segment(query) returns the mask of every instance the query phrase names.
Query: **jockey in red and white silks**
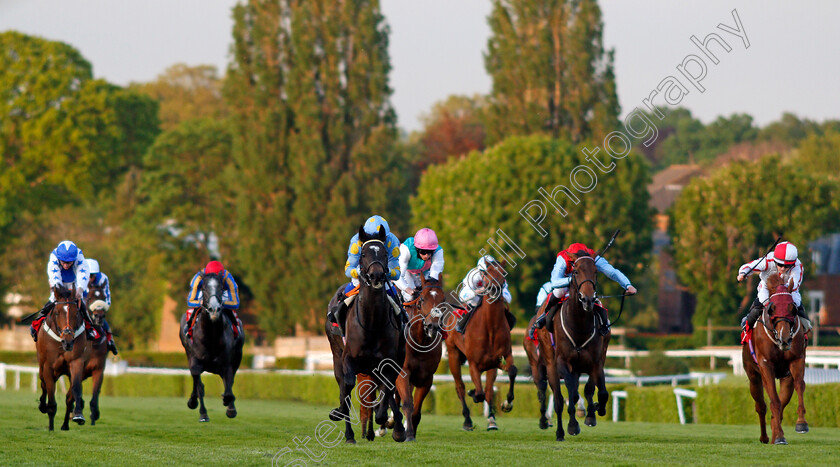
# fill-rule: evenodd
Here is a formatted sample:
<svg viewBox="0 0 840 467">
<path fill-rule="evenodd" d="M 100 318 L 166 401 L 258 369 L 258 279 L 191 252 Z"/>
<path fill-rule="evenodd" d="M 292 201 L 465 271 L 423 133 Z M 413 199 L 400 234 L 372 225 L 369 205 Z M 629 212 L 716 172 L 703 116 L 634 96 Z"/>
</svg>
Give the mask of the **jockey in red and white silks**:
<svg viewBox="0 0 840 467">
<path fill-rule="evenodd" d="M 800 287 L 804 278 L 804 269 L 802 263 L 798 260 L 795 247 L 788 242 L 781 242 L 773 251 L 766 256 L 747 263 L 739 267 L 739 282 L 747 275 L 758 272 L 760 281 L 757 287 L 757 299 L 764 305 L 769 300 L 770 292 L 767 288 L 766 281 L 771 274 L 778 274 L 783 278 L 786 286 L 793 278 L 794 288 L 791 292 L 791 297 L 798 308 L 801 304 Z M 786 260 L 784 255 L 777 263 L 776 256 L 777 252 L 792 258 Z"/>
<path fill-rule="evenodd" d="M 400 246 L 399 265 L 401 273 L 395 284 L 402 292 L 404 300 L 409 301 L 413 299 L 417 288 L 421 286 L 421 274 L 426 279 L 440 280 L 440 276 L 444 268 L 444 252 L 438 241 L 436 234 L 431 228 L 421 228 L 414 237 L 410 237 Z"/>
</svg>

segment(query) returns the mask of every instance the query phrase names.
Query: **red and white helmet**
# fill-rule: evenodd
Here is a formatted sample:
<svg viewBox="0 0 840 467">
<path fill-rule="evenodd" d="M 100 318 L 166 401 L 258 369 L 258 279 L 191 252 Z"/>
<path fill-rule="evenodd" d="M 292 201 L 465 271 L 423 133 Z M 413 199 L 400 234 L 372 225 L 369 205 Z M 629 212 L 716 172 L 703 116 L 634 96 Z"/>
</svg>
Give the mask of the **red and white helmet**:
<svg viewBox="0 0 840 467">
<path fill-rule="evenodd" d="M 424 250 L 436 250 L 439 244 L 435 233 L 432 229 L 428 228 L 423 228 L 418 230 L 414 238 L 414 244 L 416 248 Z"/>
<path fill-rule="evenodd" d="M 781 242 L 774 248 L 774 260 L 779 264 L 783 264 L 789 267 L 794 265 L 798 257 L 798 252 L 796 247 L 789 242 Z"/>
</svg>

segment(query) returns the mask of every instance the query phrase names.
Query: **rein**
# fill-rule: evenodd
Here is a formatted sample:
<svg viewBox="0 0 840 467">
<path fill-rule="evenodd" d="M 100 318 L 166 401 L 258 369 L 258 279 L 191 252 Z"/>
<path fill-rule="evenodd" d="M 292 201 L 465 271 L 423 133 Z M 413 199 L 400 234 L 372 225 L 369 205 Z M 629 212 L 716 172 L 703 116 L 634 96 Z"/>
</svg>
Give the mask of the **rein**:
<svg viewBox="0 0 840 467">
<path fill-rule="evenodd" d="M 773 318 L 769 316 L 769 314 L 766 307 L 762 313 L 761 320 L 765 333 L 776 345 L 781 347 L 784 344 L 781 340 L 781 338 L 775 327 L 768 326 L 767 321 L 768 317 L 770 319 L 772 324 Z M 801 322 L 798 316 L 795 316 L 795 322 L 796 326 L 795 330 L 791 331 L 791 339 L 795 337 L 800 331 L 802 327 Z M 784 295 L 791 296 L 791 292 L 776 292 L 770 296 L 768 300 L 777 295 Z M 794 321 L 785 317 L 776 318 L 776 319 L 785 321 L 792 325 Z M 772 336 L 770 333 L 772 330 Z"/>
<path fill-rule="evenodd" d="M 564 332 L 578 353 L 594 338 L 597 332 L 597 324 L 594 312 L 593 314 L 593 320 L 592 333 L 587 340 L 578 346 L 565 324 L 563 309 L 561 307 L 560 314 L 561 326 Z M 572 281 L 573 289 L 577 296 L 577 300 L 583 305 L 583 300 L 580 295 L 580 286 L 588 282 L 592 282 L 593 289 L 597 290 L 597 285 L 596 281 L 592 279 L 587 279 L 578 283 L 576 275 L 572 274 Z M 583 259 L 588 259 L 594 262 L 595 261 L 591 256 L 583 256 L 576 259 L 572 267 L 579 261 Z M 595 297 L 597 300 L 597 292 L 596 290 Z M 566 303 L 562 306 L 566 309 Z"/>
<path fill-rule="evenodd" d="M 61 331 L 61 335 L 71 334 L 72 332 L 74 340 L 80 336 L 84 331 L 84 320 L 82 320 L 80 326 L 74 331 L 68 327 Z M 48 335 L 59 342 L 63 339 L 50 328 L 47 320 L 43 324 L 43 326 Z M 70 300 L 72 301 L 56 301 L 54 305 L 65 305 L 76 304 L 78 305 L 76 301 Z M 69 325 L 69 321 L 69 308 L 67 311 L 67 321 Z M 51 316 L 55 319 L 53 314 L 51 311 Z"/>
</svg>

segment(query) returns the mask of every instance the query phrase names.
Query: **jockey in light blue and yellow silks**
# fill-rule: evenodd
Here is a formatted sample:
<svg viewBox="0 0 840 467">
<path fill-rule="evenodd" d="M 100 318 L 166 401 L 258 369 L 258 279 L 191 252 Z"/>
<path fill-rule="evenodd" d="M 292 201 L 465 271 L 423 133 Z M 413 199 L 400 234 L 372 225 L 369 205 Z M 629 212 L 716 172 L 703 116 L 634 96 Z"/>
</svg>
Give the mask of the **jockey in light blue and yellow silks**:
<svg viewBox="0 0 840 467">
<path fill-rule="evenodd" d="M 229 311 L 231 320 L 237 335 L 241 329 L 241 322 L 236 311 L 239 308 L 240 302 L 237 283 L 231 273 L 225 269 L 221 262 L 217 261 L 210 261 L 204 268 L 195 274 L 190 283 L 190 291 L 187 298 L 187 303 L 188 307 L 184 333 L 189 335 L 193 311 L 201 306 L 202 302 L 202 298 L 201 293 L 204 276 L 207 274 L 218 274 L 222 279 L 223 296 L 222 297 L 222 308 Z"/>
</svg>

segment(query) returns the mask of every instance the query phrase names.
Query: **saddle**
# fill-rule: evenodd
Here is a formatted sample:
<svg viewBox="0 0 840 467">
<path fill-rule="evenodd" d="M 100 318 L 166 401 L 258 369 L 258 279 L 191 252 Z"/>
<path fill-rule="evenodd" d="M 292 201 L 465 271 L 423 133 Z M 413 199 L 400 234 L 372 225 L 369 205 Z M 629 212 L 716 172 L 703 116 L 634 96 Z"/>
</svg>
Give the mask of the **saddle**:
<svg viewBox="0 0 840 467">
<path fill-rule="evenodd" d="M 196 309 L 194 308 L 188 308 L 186 314 L 187 321 L 189 324 L 187 331 L 187 337 L 192 338 L 192 334 L 195 323 L 195 320 L 193 319 L 193 315 Z M 234 338 L 238 338 L 240 334 L 241 322 L 237 317 L 236 319 L 237 322 L 231 322 L 231 328 L 234 334 Z"/>
</svg>

